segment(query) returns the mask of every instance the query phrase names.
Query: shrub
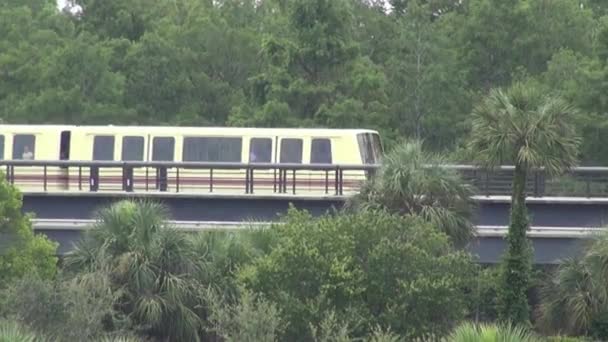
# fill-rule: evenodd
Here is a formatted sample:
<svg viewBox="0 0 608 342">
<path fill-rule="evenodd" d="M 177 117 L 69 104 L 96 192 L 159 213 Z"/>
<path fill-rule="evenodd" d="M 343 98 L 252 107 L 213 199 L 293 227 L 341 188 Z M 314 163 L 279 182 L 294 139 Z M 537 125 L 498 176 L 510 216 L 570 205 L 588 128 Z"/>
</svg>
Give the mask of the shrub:
<svg viewBox="0 0 608 342">
<path fill-rule="evenodd" d="M 18 190 L 7 182 L 4 176 L 0 174 L 0 230 L 0 289 L 11 281 L 27 274 L 36 274 L 45 278 L 51 278 L 57 271 L 56 243 L 49 240 L 43 235 L 35 234 L 29 216 L 22 214 L 22 195 Z"/>
<path fill-rule="evenodd" d="M 526 329 L 507 325 L 475 325 L 468 322 L 457 327 L 449 338 L 449 342 L 540 342 L 541 340 L 530 333 Z"/>
<path fill-rule="evenodd" d="M 423 337 L 429 334 L 444 335 L 466 314 L 466 301 L 464 288 L 469 287 L 473 277 L 473 266 L 468 254 L 453 251 L 446 235 L 423 219 L 412 216 L 402 217 L 382 211 L 363 211 L 351 214 L 313 218 L 306 213 L 291 209 L 283 224 L 271 227 L 277 236 L 276 245 L 269 254 L 261 257 L 241 270 L 240 279 L 249 288 L 276 302 L 289 324 L 283 339 L 292 341 L 307 340 L 311 338 L 309 323 L 318 326 L 328 311 L 334 311 L 341 322 L 350 324 L 355 337 L 366 336 L 375 326 L 388 327 L 407 338 Z"/>
</svg>

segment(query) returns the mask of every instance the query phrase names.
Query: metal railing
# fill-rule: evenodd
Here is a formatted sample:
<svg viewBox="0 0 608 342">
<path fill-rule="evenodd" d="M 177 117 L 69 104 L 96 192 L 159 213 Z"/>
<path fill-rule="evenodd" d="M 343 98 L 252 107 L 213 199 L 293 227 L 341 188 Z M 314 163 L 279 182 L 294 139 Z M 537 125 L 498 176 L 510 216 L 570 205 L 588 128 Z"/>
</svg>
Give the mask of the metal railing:
<svg viewBox="0 0 608 342">
<path fill-rule="evenodd" d="M 364 181 L 373 177 L 380 165 L 281 164 L 261 164 L 189 162 L 150 162 L 82 161 L 0 160 L 0 170 L 4 170 L 7 180 L 24 191 L 58 191 L 63 190 L 87 192 L 110 191 L 139 192 L 167 192 L 253 194 L 291 194 L 304 195 L 308 194 L 338 196 L 357 192 Z M 549 178 L 542 169 L 530 171 L 527 182 L 527 195 L 533 197 L 559 196 L 568 197 L 608 197 L 608 167 L 577 167 L 559 177 Z M 464 181 L 473 186 L 477 195 L 488 196 L 511 195 L 514 166 L 502 166 L 492 170 L 470 165 L 445 165 L 444 167 L 458 171 Z"/>
<path fill-rule="evenodd" d="M 577 167 L 557 177 L 549 177 L 543 169 L 531 170 L 528 175 L 526 187 L 527 195 L 533 197 L 585 197 L 589 198 L 598 197 L 608 197 L 608 167 Z M 447 168 L 457 170 L 465 181 L 473 186 L 478 195 L 492 196 L 503 195 L 511 195 L 514 170 L 514 166 L 501 166 L 492 170 L 486 170 L 478 166 L 466 165 L 446 165 Z"/>
<path fill-rule="evenodd" d="M 0 160 L 0 168 L 4 169 L 8 181 L 23 190 L 36 191 L 66 190 L 95 192 L 107 190 L 131 192 L 138 191 L 183 192 L 218 192 L 251 194 L 255 193 L 304 194 L 310 193 L 340 196 L 358 190 L 363 182 L 373 176 L 379 165 L 286 164 L 254 163 L 248 164 L 238 163 L 188 162 L 158 162 L 74 161 L 10 160 Z"/>
</svg>

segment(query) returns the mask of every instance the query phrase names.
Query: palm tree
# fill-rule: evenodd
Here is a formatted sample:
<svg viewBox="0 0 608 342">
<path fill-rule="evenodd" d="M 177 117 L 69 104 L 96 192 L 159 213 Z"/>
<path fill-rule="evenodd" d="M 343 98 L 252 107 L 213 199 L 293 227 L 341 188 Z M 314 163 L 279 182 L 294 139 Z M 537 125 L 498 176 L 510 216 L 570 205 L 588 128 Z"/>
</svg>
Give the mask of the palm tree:
<svg viewBox="0 0 608 342">
<path fill-rule="evenodd" d="M 149 335 L 174 340 L 183 340 L 194 341 L 198 340 L 202 322 L 194 310 L 197 303 L 198 285 L 193 276 L 199 272 L 198 259 L 189 237 L 168 225 L 166 209 L 159 204 L 146 201 L 122 201 L 100 211 L 96 225 L 66 258 L 66 267 L 75 270 L 102 274 L 98 279 L 109 278 L 113 290 L 121 294 L 115 305 L 135 323 L 135 328 Z"/>
<path fill-rule="evenodd" d="M 426 153 L 419 141 L 408 141 L 398 145 L 383 158 L 382 166 L 377 176 L 371 179 L 363 185 L 361 192 L 348 200 L 346 208 L 350 210 L 373 209 L 384 209 L 405 215 L 411 214 L 419 215 L 432 222 L 439 227 L 457 244 L 465 244 L 472 236 L 473 229 L 472 220 L 474 209 L 474 203 L 471 199 L 473 192 L 471 187 L 464 182 L 456 171 L 445 168 L 446 158 L 441 155 Z"/>
<path fill-rule="evenodd" d="M 579 142 L 572 120 L 576 111 L 560 98 L 547 96 L 535 88 L 518 82 L 507 91 L 493 90 L 473 111 L 473 118 L 471 137 L 469 147 L 482 165 L 491 168 L 505 162 L 512 162 L 515 166 L 512 193 L 510 225 L 507 238 L 508 248 L 503 264 L 502 285 L 499 295 L 499 314 L 501 318 L 519 324 L 529 321 L 529 310 L 526 293 L 529 287 L 529 280 L 531 269 L 531 248 L 525 235 L 529 225 L 525 203 L 527 174 L 531 168 L 542 168 L 550 175 L 558 174 L 576 164 Z"/>
<path fill-rule="evenodd" d="M 561 263 L 551 279 L 544 286 L 541 291 L 540 322 L 545 329 L 552 330 L 572 335 L 589 335 L 605 341 L 608 337 L 605 327 L 608 323 L 608 232 L 602 232 L 591 239 L 583 255 L 577 258 L 568 259 Z M 602 324 L 604 328 L 597 329 Z"/>
</svg>

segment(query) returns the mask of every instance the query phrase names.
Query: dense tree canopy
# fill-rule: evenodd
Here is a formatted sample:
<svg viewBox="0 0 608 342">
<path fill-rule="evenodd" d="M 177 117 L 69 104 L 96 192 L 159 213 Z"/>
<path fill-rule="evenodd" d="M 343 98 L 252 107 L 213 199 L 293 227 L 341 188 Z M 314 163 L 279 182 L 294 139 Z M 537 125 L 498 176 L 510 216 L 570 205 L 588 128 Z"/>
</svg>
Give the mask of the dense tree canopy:
<svg viewBox="0 0 608 342">
<path fill-rule="evenodd" d="M 326 319 L 329 312 L 333 311 L 340 322 L 350 324 L 354 336 L 364 336 L 376 326 L 388 328 L 410 340 L 428 340 L 432 337 L 445 335 L 466 313 L 466 289 L 471 287 L 474 274 L 470 256 L 464 252 L 454 250 L 447 236 L 434 225 L 417 216 L 402 217 L 382 211 L 361 210 L 357 213 L 313 219 L 309 214 L 293 210 L 285 219 L 285 224 L 271 227 L 276 243 L 271 251 L 241 269 L 240 277 L 246 286 L 276 303 L 289 324 L 282 339 L 292 341 L 310 341 L 310 326 L 316 327 Z"/>
<path fill-rule="evenodd" d="M 81 11 L 60 11 L 49 1 L 4 1 L 0 6 L 0 117 L 4 122 L 33 123 L 148 124 L 361 127 L 380 129 L 388 144 L 401 136 L 421 138 L 430 149 L 455 149 L 467 137 L 470 108 L 491 88 L 509 86 L 513 81 L 531 79 L 548 92 L 558 92 L 582 111 L 576 124 L 585 137 L 581 159 L 587 163 L 607 163 L 608 101 L 604 92 L 608 53 L 608 3 L 594 0 L 525 1 L 521 0 L 393 0 L 389 1 L 369 0 L 278 0 L 210 1 L 184 0 L 165 2 L 103 0 L 72 0 L 67 3 Z"/>
</svg>

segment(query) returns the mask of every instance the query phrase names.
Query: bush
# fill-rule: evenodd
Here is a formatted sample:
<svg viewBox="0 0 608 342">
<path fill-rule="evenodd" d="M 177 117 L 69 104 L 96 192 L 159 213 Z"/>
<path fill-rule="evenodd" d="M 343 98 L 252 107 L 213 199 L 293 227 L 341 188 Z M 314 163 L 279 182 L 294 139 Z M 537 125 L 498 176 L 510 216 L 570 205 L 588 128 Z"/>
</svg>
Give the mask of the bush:
<svg viewBox="0 0 608 342">
<path fill-rule="evenodd" d="M 545 342 L 590 342 L 590 340 L 584 338 L 576 337 L 558 336 L 554 336 L 552 337 L 548 337 Z"/>
<path fill-rule="evenodd" d="M 505 325 L 500 326 L 494 325 L 475 325 L 470 323 L 466 323 L 455 329 L 449 339 L 450 342 L 540 342 L 541 340 L 530 333 L 526 329 L 522 328 Z"/>
<path fill-rule="evenodd" d="M 3 314 L 25 323 L 36 331 L 59 340 L 74 341 L 90 340 L 101 337 L 110 331 L 119 329 L 120 321 L 112 306 L 115 299 L 115 294 L 111 292 L 106 279 L 97 276 L 93 279 L 74 278 L 64 280 L 60 277 L 54 280 L 42 279 L 35 276 L 28 276 L 13 283 L 2 293 L 5 298 Z"/>
<path fill-rule="evenodd" d="M 344 215 L 313 218 L 306 213 L 291 209 L 283 225 L 271 227 L 277 238 L 276 245 L 269 254 L 261 257 L 241 270 L 240 279 L 248 288 L 261 293 L 275 302 L 289 323 L 283 340 L 298 341 L 312 339 L 309 324 L 318 325 L 329 311 L 334 311 L 341 322 L 348 323 L 353 329 L 354 337 L 366 336 L 375 326 L 388 327 L 407 338 L 421 338 L 430 334 L 446 334 L 466 313 L 465 289 L 473 279 L 473 266 L 468 254 L 453 251 L 446 235 L 421 218 L 412 216 L 401 217 L 381 211 L 365 211 Z"/>
<path fill-rule="evenodd" d="M 209 317 L 208 315 L 209 330 L 221 337 L 223 341 L 230 342 L 269 342 L 278 340 L 278 337 L 284 328 L 280 313 L 275 305 L 246 290 L 241 290 L 238 300 L 231 303 L 213 291 L 206 291 L 203 295 L 209 308 Z"/>
<path fill-rule="evenodd" d="M 35 234 L 29 216 L 22 215 L 22 197 L 19 191 L 7 182 L 4 176 L 0 175 L 0 231 L 0 288 L 4 287 L 9 282 L 30 273 L 46 278 L 52 277 L 57 271 L 56 243 L 49 240 L 43 235 Z"/>
<path fill-rule="evenodd" d="M 33 332 L 30 331 L 26 328 L 20 324 L 14 321 L 0 321 L 0 342 L 41 342 L 45 340 Z"/>
</svg>

